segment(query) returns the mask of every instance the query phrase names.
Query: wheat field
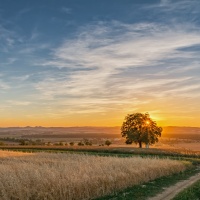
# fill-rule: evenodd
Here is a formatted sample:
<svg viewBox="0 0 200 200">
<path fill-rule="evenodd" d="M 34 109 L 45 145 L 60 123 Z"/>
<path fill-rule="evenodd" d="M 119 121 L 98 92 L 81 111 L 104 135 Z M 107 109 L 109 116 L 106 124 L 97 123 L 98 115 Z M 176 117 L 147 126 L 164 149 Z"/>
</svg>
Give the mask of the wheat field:
<svg viewBox="0 0 200 200">
<path fill-rule="evenodd" d="M 166 159 L 148 158 L 134 157 L 130 158 L 108 157 L 95 156 L 80 154 L 69 154 L 37 153 L 23 153 L 0 151 L 0 199 L 3 200 L 15 199 L 26 200 L 73 200 L 82 200 L 91 199 L 115 192 L 130 186 L 147 182 L 156 178 L 185 170 L 186 166 L 183 162 Z"/>
</svg>

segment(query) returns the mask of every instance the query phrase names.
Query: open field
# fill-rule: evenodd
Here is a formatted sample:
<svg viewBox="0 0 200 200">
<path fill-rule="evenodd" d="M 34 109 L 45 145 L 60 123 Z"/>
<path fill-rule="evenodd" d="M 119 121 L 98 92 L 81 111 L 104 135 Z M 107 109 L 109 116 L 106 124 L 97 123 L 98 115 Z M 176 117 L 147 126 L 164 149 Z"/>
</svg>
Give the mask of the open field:
<svg viewBox="0 0 200 200">
<path fill-rule="evenodd" d="M 70 146 L 69 142 L 73 142 L 76 147 L 79 142 L 85 139 L 89 140 L 94 148 L 97 148 L 97 146 L 105 145 L 105 141 L 109 140 L 113 143 L 110 145 L 114 148 L 133 148 L 138 146 L 136 144 L 128 145 L 125 144 L 125 140 L 121 136 L 120 131 L 120 127 L 61 127 L 56 128 L 48 127 L 50 128 L 40 127 L 16 127 L 12 128 L 0 128 L 0 146 L 6 146 L 19 145 L 21 140 L 31 143 L 35 145 L 40 144 L 51 146 L 59 146 L 59 144 Z M 159 142 L 149 148 L 173 150 L 185 152 L 190 152 L 195 151 L 193 153 L 200 152 L 200 128 L 196 127 L 164 127 L 163 131 L 162 136 L 159 140 Z"/>
<path fill-rule="evenodd" d="M 160 148 L 167 149 L 165 148 L 178 149 L 196 151 L 200 151 L 200 135 L 192 135 L 188 134 L 188 135 L 175 134 L 173 135 L 169 135 L 164 137 L 164 136 L 159 139 L 159 142 L 152 146 L 155 148 Z"/>
<path fill-rule="evenodd" d="M 164 157 L 181 158 L 193 158 L 200 159 L 200 151 L 194 151 L 183 149 L 175 148 L 163 149 L 165 148 L 158 149 L 160 148 L 148 148 L 150 149 L 142 148 L 138 148 L 131 146 L 127 145 L 121 146 L 112 145 L 108 147 L 106 146 L 76 146 L 78 145 L 72 146 L 46 146 L 36 145 L 32 146 L 24 145 L 26 146 L 18 145 L 13 145 L 11 146 L 0 146 L 0 149 L 4 150 L 8 150 L 26 152 L 57 152 L 64 153 L 69 152 L 84 153 L 96 155 L 104 155 L 106 156 L 113 155 L 125 157 L 136 156 L 134 155 L 143 156 L 158 156 L 162 158 Z"/>
<path fill-rule="evenodd" d="M 134 185 L 150 181 L 160 177 L 180 172 L 186 169 L 186 166 L 183 162 L 170 160 L 169 159 L 143 158 L 138 157 L 130 158 L 107 157 L 91 156 L 80 154 L 58 154 L 38 153 L 26 154 L 22 153 L 1 151 L 0 156 L 1 165 L 0 166 L 0 177 L 1 181 L 0 188 L 0 196 L 2 200 L 13 199 L 70 199 L 89 199 L 98 197 L 115 192 Z"/>
</svg>

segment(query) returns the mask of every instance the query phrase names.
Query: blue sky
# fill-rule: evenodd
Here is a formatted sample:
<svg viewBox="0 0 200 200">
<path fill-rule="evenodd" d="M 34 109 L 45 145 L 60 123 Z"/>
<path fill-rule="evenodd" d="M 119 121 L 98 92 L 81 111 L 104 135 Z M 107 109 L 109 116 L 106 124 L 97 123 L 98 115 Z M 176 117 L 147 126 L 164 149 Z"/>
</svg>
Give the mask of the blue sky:
<svg viewBox="0 0 200 200">
<path fill-rule="evenodd" d="M 55 126 L 75 126 L 89 125 L 106 126 L 121 125 L 125 115 L 134 112 L 147 112 L 162 125 L 176 125 L 199 126 L 200 116 L 200 35 L 200 0 L 183 0 L 179 1 L 161 0 L 144 1 L 140 0 L 44 0 L 37 1 L 23 0 L 0 0 L 0 118 L 0 126 L 17 126 L 32 125 Z"/>
</svg>

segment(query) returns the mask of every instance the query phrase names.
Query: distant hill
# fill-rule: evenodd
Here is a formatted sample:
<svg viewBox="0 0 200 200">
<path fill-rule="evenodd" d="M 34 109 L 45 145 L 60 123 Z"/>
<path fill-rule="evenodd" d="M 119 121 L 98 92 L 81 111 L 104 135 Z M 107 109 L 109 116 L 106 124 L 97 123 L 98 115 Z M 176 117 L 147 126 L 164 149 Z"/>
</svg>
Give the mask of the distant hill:
<svg viewBox="0 0 200 200">
<path fill-rule="evenodd" d="M 171 126 L 167 126 L 169 127 L 164 127 L 163 130 L 162 137 L 173 138 L 181 139 L 194 140 L 200 140 L 200 127 L 181 127 Z"/>
<path fill-rule="evenodd" d="M 163 127 L 163 134 L 200 134 L 200 127 L 186 127 L 170 126 L 166 126 L 168 127 Z"/>
<path fill-rule="evenodd" d="M 0 128 L 0 137 L 12 137 L 33 138 L 43 138 L 47 137 L 56 138 L 121 138 L 120 128 L 119 126 L 115 127 L 92 127 L 86 126 L 88 127 L 16 127 Z M 162 135 L 163 137 L 182 138 L 190 139 L 191 138 L 199 138 L 200 136 L 200 127 L 186 127 L 166 126 L 168 127 L 163 127 L 163 131 Z"/>
<path fill-rule="evenodd" d="M 12 137 L 33 138 L 47 138 L 45 137 L 52 138 L 116 138 L 121 137 L 120 132 L 120 127 L 11 127 L 7 128 L 0 128 L 0 137 Z"/>
<path fill-rule="evenodd" d="M 16 132 L 14 133 L 21 132 L 43 132 L 43 133 L 47 132 L 58 133 L 56 132 L 63 133 L 114 133 L 112 134 L 120 133 L 120 127 L 92 127 L 88 126 L 86 127 L 16 127 L 0 128 L 0 133 L 7 132 Z"/>
</svg>

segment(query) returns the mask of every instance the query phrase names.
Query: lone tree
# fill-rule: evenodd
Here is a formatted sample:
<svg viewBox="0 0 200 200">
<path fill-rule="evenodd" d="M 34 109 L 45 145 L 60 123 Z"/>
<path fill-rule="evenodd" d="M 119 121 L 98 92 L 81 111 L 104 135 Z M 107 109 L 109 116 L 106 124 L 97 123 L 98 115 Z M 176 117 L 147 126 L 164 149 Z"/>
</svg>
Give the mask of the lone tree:
<svg viewBox="0 0 200 200">
<path fill-rule="evenodd" d="M 132 114 L 128 114 L 125 118 L 125 120 L 122 125 L 121 130 L 122 137 L 125 137 L 126 139 L 126 144 L 132 144 L 133 142 L 137 144 L 139 143 L 139 147 L 142 148 L 142 143 L 146 144 L 146 147 L 149 147 L 149 145 L 153 144 L 156 142 L 158 142 L 158 137 L 160 137 L 162 132 L 162 128 L 157 126 L 156 122 L 151 119 L 148 113 L 142 114 L 144 113 L 136 113 Z"/>
</svg>

